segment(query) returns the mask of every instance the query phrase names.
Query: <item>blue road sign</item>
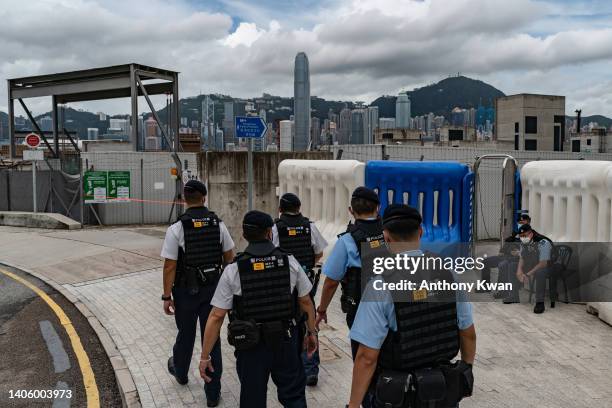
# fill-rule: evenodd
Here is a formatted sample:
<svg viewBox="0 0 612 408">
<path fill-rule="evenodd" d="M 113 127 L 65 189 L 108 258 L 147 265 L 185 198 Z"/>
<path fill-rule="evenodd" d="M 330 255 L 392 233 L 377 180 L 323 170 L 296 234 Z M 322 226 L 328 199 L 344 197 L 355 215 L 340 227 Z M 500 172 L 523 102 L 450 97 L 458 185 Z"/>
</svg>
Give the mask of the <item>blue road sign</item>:
<svg viewBox="0 0 612 408">
<path fill-rule="evenodd" d="M 235 126 L 236 132 L 235 136 L 239 138 L 263 138 L 267 130 L 267 126 L 261 117 L 257 116 L 248 117 L 238 116 L 235 119 Z"/>
</svg>

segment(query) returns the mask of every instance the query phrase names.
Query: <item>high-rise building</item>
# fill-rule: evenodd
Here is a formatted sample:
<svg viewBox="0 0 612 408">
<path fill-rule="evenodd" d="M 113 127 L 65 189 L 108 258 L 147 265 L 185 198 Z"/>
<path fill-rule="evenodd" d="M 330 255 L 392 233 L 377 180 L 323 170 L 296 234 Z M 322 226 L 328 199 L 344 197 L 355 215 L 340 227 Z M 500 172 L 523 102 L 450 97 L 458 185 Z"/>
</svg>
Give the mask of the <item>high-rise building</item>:
<svg viewBox="0 0 612 408">
<path fill-rule="evenodd" d="M 355 109 L 351 111 L 351 130 L 349 144 L 364 144 L 366 139 L 366 109 Z"/>
<path fill-rule="evenodd" d="M 310 89 L 309 66 L 308 58 L 304 52 L 300 52 L 295 56 L 294 79 L 294 110 L 295 130 L 293 144 L 293 150 L 299 151 L 303 151 L 308 148 L 310 137 L 310 116 L 311 110 Z"/>
<path fill-rule="evenodd" d="M 392 129 L 396 127 L 395 124 L 395 118 L 379 118 L 379 128 L 382 129 Z"/>
<path fill-rule="evenodd" d="M 97 112 L 96 114 L 98 115 L 99 119 L 99 121 L 106 121 L 107 119 L 107 115 L 105 113 L 101 112 Z"/>
<path fill-rule="evenodd" d="M 87 140 L 98 140 L 99 130 L 98 128 L 87 128 Z"/>
<path fill-rule="evenodd" d="M 377 106 L 371 106 L 367 108 L 366 123 L 366 137 L 364 143 L 369 144 L 374 144 L 374 131 L 378 128 L 379 124 L 379 110 Z"/>
<path fill-rule="evenodd" d="M 410 124 L 411 110 L 411 103 L 408 94 L 405 92 L 401 92 L 398 96 L 396 102 L 396 128 L 409 128 Z"/>
<path fill-rule="evenodd" d="M 294 121 L 288 120 L 284 120 L 279 122 L 280 130 L 280 142 L 279 151 L 292 151 L 292 144 L 294 139 L 293 135 L 294 131 Z"/>
<path fill-rule="evenodd" d="M 121 131 L 121 133 L 125 134 L 129 134 L 129 123 L 128 119 L 116 118 L 111 118 L 109 121 L 109 129 L 111 129 L 117 131 Z"/>
<path fill-rule="evenodd" d="M 319 118 L 317 117 L 312 117 L 311 120 L 311 134 L 310 139 L 312 144 L 312 148 L 317 146 L 321 143 L 320 139 L 321 131 L 321 123 Z"/>
<path fill-rule="evenodd" d="M 51 117 L 49 116 L 45 116 L 39 120 L 41 130 L 44 132 L 48 132 L 52 131 L 53 126 L 53 122 Z"/>
<path fill-rule="evenodd" d="M 145 136 L 146 138 L 153 137 L 157 137 L 159 132 L 159 131 L 156 120 L 151 115 L 145 122 L 144 120 Z"/>
<path fill-rule="evenodd" d="M 339 144 L 348 144 L 350 139 L 351 129 L 351 110 L 346 107 L 340 111 L 338 127 L 338 132 L 337 136 Z"/>
</svg>

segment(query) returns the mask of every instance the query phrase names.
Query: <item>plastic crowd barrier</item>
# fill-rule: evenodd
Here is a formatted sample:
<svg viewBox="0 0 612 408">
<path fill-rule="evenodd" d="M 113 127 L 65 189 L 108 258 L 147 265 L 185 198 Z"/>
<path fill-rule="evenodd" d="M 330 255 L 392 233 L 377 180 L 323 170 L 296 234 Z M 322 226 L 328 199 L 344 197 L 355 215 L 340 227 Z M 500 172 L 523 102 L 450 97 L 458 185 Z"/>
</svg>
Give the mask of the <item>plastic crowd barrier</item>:
<svg viewBox="0 0 612 408">
<path fill-rule="evenodd" d="M 389 203 L 405 203 L 419 209 L 423 217 L 423 233 L 422 242 L 425 249 L 435 249 L 431 244 L 441 244 L 463 242 L 471 242 L 472 236 L 473 202 L 474 174 L 467 165 L 454 162 L 413 162 L 371 161 L 366 165 L 365 185 L 377 191 L 381 200 L 381 214 Z"/>
<path fill-rule="evenodd" d="M 541 231 L 555 241 L 564 242 L 612 242 L 611 218 L 612 188 L 612 163 L 601 161 L 571 161 L 536 161 L 525 164 L 521 170 L 522 198 L 523 208 L 528 209 L 535 229 Z"/>
<path fill-rule="evenodd" d="M 326 253 L 330 251 L 337 238 L 338 234 L 345 231 L 347 225 L 351 218 L 348 209 L 352 192 L 355 188 L 364 184 L 365 164 L 355 160 L 282 160 L 278 167 L 279 185 L 279 196 L 285 193 L 290 192 L 297 194 L 302 202 L 301 212 L 315 222 L 317 226 L 330 245 L 327 249 Z"/>
<path fill-rule="evenodd" d="M 611 218 L 612 208 L 612 163 L 603 161 L 536 161 L 525 164 L 521 170 L 522 200 L 523 207 L 529 210 L 534 228 L 548 236 L 556 242 L 612 242 Z M 601 319 L 612 325 L 612 303 L 599 302 L 587 304 L 589 308 L 597 310 Z"/>
</svg>

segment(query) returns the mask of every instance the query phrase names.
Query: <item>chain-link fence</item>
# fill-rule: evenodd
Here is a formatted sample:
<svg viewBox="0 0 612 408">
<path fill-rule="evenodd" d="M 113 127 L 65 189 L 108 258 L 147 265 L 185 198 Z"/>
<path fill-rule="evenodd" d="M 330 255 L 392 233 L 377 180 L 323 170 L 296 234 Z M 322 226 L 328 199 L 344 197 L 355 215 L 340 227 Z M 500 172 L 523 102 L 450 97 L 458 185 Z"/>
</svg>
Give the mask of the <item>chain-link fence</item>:
<svg viewBox="0 0 612 408">
<path fill-rule="evenodd" d="M 107 173 L 108 182 L 107 199 L 105 203 L 89 203 L 84 205 L 86 213 L 90 212 L 103 224 L 113 225 L 126 224 L 155 224 L 166 223 L 175 220 L 180 210 L 176 205 L 177 193 L 177 177 L 182 179 L 183 174 L 172 174 L 176 166 L 171 154 L 164 152 L 155 153 L 149 152 L 87 152 L 82 154 L 81 160 L 85 177 L 85 183 L 96 184 L 88 180 L 88 173 L 99 171 Z M 188 177 L 200 177 L 197 153 L 179 153 L 183 172 L 188 171 Z M 122 181 L 123 193 L 118 194 L 113 192 L 112 177 L 120 172 L 127 178 Z M 86 190 L 85 199 L 90 198 Z M 122 195 L 129 194 L 129 199 Z"/>
<path fill-rule="evenodd" d="M 612 154 L 606 153 L 584 153 L 537 151 L 503 151 L 492 148 L 459 148 L 432 146 L 383 145 L 338 145 L 329 147 L 336 159 L 340 153 L 342 159 L 353 159 L 365 162 L 372 160 L 380 160 L 385 159 L 403 161 L 456 161 L 473 165 L 477 157 L 481 157 L 488 154 L 508 154 L 517 159 L 520 168 L 529 161 L 542 160 L 612 160 Z M 479 170 L 479 184 L 477 188 L 476 206 L 477 210 L 478 224 L 477 236 L 481 239 L 499 239 L 501 213 L 502 161 L 482 161 Z"/>
</svg>

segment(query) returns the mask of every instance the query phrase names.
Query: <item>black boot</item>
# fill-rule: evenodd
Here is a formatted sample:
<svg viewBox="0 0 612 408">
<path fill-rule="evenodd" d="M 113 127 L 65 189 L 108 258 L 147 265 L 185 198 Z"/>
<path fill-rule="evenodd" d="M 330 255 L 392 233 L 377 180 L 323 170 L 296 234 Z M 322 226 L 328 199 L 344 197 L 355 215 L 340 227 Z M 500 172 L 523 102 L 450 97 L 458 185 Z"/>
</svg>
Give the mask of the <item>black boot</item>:
<svg viewBox="0 0 612 408">
<path fill-rule="evenodd" d="M 536 314 L 540 314 L 544 312 L 545 310 L 545 306 L 544 302 L 537 302 L 535 305 L 533 312 Z"/>
</svg>

